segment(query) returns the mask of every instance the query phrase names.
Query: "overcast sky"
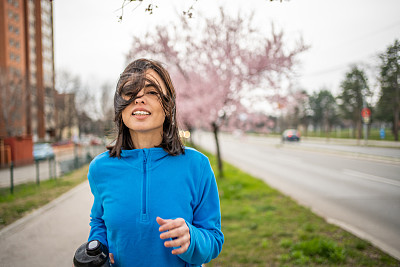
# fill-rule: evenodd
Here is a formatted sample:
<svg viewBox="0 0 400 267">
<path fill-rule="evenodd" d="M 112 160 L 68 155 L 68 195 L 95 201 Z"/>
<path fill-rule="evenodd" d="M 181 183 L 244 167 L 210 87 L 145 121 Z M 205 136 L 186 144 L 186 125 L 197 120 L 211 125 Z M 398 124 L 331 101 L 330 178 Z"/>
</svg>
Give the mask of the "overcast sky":
<svg viewBox="0 0 400 267">
<path fill-rule="evenodd" d="M 64 69 L 80 76 L 94 90 L 107 81 L 114 85 L 125 64 L 125 55 L 132 44 L 132 36 L 139 36 L 158 24 L 164 24 L 177 19 L 180 13 L 194 3 L 194 15 L 200 12 L 207 14 L 217 14 L 220 4 L 224 5 L 227 11 L 236 14 L 240 9 L 245 15 L 255 9 L 257 25 L 266 30 L 270 29 L 271 20 L 278 29 L 285 31 L 287 42 L 294 42 L 300 35 L 311 48 L 300 57 L 302 64 L 298 74 L 298 87 L 303 88 L 310 92 L 317 91 L 323 87 L 329 88 L 335 95 L 339 90 L 339 85 L 350 65 L 356 63 L 361 64 L 370 71 L 369 67 L 376 65 L 376 54 L 381 52 L 396 39 L 400 39 L 400 0 L 296 0 L 271 2 L 267 0 L 197 0 L 172 0 L 146 1 L 136 8 L 135 2 L 124 8 L 123 21 L 119 22 L 118 18 L 121 14 L 121 7 L 123 0 L 54 0 L 54 11 L 55 61 L 56 70 Z M 143 11 L 149 2 L 158 6 L 151 15 Z"/>
</svg>

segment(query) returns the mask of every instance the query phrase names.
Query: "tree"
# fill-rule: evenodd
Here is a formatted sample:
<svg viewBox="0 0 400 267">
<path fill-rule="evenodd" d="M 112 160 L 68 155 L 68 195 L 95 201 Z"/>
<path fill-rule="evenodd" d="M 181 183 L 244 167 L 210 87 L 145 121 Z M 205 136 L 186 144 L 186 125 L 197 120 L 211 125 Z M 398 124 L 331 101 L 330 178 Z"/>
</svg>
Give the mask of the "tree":
<svg viewBox="0 0 400 267">
<path fill-rule="evenodd" d="M 396 141 L 398 141 L 399 118 L 400 110 L 400 43 L 397 39 L 393 44 L 387 48 L 386 52 L 381 54 L 380 57 L 381 62 L 380 69 L 380 75 L 379 80 L 381 87 L 381 95 L 376 107 L 377 117 L 382 120 L 392 122 L 392 131 L 394 135 Z"/>
<path fill-rule="evenodd" d="M 335 99 L 331 92 L 326 89 L 322 89 L 319 93 L 315 92 L 310 98 L 310 107 L 312 111 L 312 120 L 315 126 L 323 127 L 325 133 L 329 134 L 333 125 L 338 121 L 336 100 Z"/>
<path fill-rule="evenodd" d="M 61 140 L 66 137 L 66 138 L 70 139 L 78 134 L 79 128 L 79 121 L 77 108 L 76 101 L 76 95 L 81 89 L 81 81 L 79 76 L 75 76 L 65 70 L 61 70 L 57 72 L 56 81 L 56 88 L 57 92 L 55 98 L 55 105 L 57 117 L 57 140 Z"/>
<path fill-rule="evenodd" d="M 309 121 L 309 96 L 305 90 L 297 90 L 289 93 L 286 97 L 286 104 L 285 108 L 287 113 L 285 121 L 286 121 L 285 126 L 282 130 L 288 128 L 295 128 L 300 130 L 307 129 Z"/>
<path fill-rule="evenodd" d="M 346 78 L 342 81 L 341 86 L 342 91 L 338 98 L 339 102 L 339 106 L 343 117 L 352 121 L 353 125 L 357 130 L 357 139 L 361 139 L 362 130 L 361 111 L 363 107 L 363 101 L 366 102 L 366 98 L 372 94 L 370 90 L 367 82 L 367 78 L 364 71 L 360 69 L 356 66 L 353 66 L 350 71 L 346 73 Z"/>
<path fill-rule="evenodd" d="M 104 83 L 101 87 L 101 97 L 100 101 L 101 105 L 99 112 L 100 115 L 101 113 L 101 118 L 100 118 L 102 126 L 102 135 L 107 135 L 111 133 L 114 126 L 114 114 L 113 99 L 114 91 L 109 83 Z"/>
<path fill-rule="evenodd" d="M 215 18 L 204 18 L 194 21 L 182 17 L 181 24 L 162 26 L 150 31 L 143 37 L 135 37 L 128 58 L 135 58 L 141 56 L 151 57 L 168 63 L 168 68 L 173 78 L 177 91 L 177 101 L 181 121 L 189 128 L 198 127 L 205 127 L 213 131 L 216 142 L 220 173 L 222 177 L 222 163 L 219 150 L 218 133 L 221 125 L 225 120 L 229 120 L 238 109 L 241 98 L 255 88 L 262 87 L 268 90 L 280 87 L 279 81 L 285 78 L 290 79 L 296 64 L 295 60 L 298 54 L 308 48 L 300 41 L 295 48 L 290 49 L 285 45 L 282 32 L 276 32 L 272 25 L 269 38 L 263 35 L 257 28 L 253 27 L 253 16 L 243 17 L 239 14 L 233 18 L 225 14 L 224 8 L 220 8 L 220 15 Z"/>
</svg>

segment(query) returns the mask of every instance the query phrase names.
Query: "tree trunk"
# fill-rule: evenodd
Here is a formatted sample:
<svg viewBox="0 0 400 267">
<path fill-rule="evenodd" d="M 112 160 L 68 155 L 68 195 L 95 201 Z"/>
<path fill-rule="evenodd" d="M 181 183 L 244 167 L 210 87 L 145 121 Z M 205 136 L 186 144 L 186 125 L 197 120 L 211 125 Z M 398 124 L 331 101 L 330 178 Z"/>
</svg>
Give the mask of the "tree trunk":
<svg viewBox="0 0 400 267">
<path fill-rule="evenodd" d="M 193 127 L 188 126 L 187 129 L 189 131 L 190 135 L 189 140 L 188 138 L 188 142 L 194 147 L 192 148 L 196 148 L 196 146 L 193 136 Z"/>
<path fill-rule="evenodd" d="M 357 126 L 356 125 L 357 129 L 357 139 L 360 140 L 362 136 L 362 126 L 361 119 L 358 119 L 356 124 Z"/>
<path fill-rule="evenodd" d="M 400 90 L 399 85 L 398 83 L 395 89 L 396 90 L 395 95 L 394 115 L 394 124 L 393 122 L 394 135 L 395 141 L 398 141 L 398 133 L 399 115 L 399 97 L 399 92 Z"/>
<path fill-rule="evenodd" d="M 399 126 L 398 128 L 399 120 L 399 109 L 398 105 L 395 109 L 394 115 L 393 128 L 393 132 L 395 141 L 396 141 L 400 140 L 398 138 L 398 130 Z"/>
<path fill-rule="evenodd" d="M 220 149 L 219 145 L 218 134 L 219 129 L 218 125 L 214 122 L 213 121 L 212 125 L 214 136 L 216 144 L 217 154 L 218 169 L 219 173 L 219 178 L 223 178 L 223 165 L 221 157 Z"/>
</svg>

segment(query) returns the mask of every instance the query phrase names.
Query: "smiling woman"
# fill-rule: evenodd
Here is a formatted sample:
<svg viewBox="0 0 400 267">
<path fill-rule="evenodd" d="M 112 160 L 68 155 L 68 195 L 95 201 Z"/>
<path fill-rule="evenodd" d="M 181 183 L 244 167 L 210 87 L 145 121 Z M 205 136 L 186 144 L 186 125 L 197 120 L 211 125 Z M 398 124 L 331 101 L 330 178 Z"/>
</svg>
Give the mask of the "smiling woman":
<svg viewBox="0 0 400 267">
<path fill-rule="evenodd" d="M 144 148 L 140 145 L 145 141 L 157 144 L 161 143 L 162 139 L 163 126 L 165 119 L 165 114 L 162 105 L 161 94 L 166 98 L 167 91 L 166 86 L 160 76 L 154 70 L 150 69 L 145 72 L 145 82 L 144 87 L 134 98 L 129 91 L 125 93 L 124 88 L 125 86 L 129 87 L 129 82 L 124 85 L 121 89 L 122 98 L 130 103 L 122 112 L 122 119 L 125 126 L 129 128 L 130 135 L 135 148 Z M 161 90 L 155 86 L 160 85 Z"/>
<path fill-rule="evenodd" d="M 89 241 L 98 240 L 109 249 L 112 266 L 199 266 L 210 261 L 218 256 L 222 248 L 224 237 L 221 231 L 221 218 L 219 196 L 214 174 L 207 157 L 194 149 L 182 146 L 176 121 L 175 91 L 169 75 L 159 62 L 145 59 L 138 59 L 128 65 L 120 77 L 114 97 L 115 119 L 117 134 L 115 145 L 109 146 L 109 150 L 96 157 L 90 165 L 88 177 L 94 200 L 91 212 Z"/>
<path fill-rule="evenodd" d="M 173 155 L 177 155 L 183 152 L 176 121 L 175 96 L 175 91 L 168 72 L 162 67 L 159 62 L 144 60 L 137 60 L 128 65 L 120 76 L 114 99 L 115 112 L 115 120 L 118 131 L 117 140 L 115 146 L 109 147 L 111 155 L 119 157 L 119 149 L 143 148 L 139 143 L 145 146 L 152 146 L 148 143 L 154 143 L 153 146 L 160 146 Z"/>
</svg>

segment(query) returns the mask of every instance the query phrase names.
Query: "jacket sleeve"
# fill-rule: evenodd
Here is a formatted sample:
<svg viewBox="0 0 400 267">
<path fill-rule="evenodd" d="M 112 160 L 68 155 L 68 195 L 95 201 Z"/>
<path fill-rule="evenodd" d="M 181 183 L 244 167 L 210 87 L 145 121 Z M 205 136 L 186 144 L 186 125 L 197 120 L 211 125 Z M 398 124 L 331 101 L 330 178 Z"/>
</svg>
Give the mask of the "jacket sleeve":
<svg viewBox="0 0 400 267">
<path fill-rule="evenodd" d="M 194 209 L 193 220 L 192 224 L 186 221 L 190 231 L 191 240 L 188 250 L 184 253 L 177 256 L 190 264 L 199 265 L 206 263 L 217 257 L 221 251 L 224 241 L 224 237 L 221 228 L 221 219 L 220 204 L 216 180 L 208 160 L 205 160 L 203 170 L 203 174 L 200 178 L 199 194 L 198 199 L 198 203 Z"/>
<path fill-rule="evenodd" d="M 107 230 L 103 218 L 103 209 L 102 200 L 100 195 L 97 189 L 96 184 L 94 180 L 94 167 L 92 164 L 89 169 L 88 178 L 90 186 L 91 191 L 94 197 L 94 200 L 90 216 L 90 227 L 91 227 L 89 236 L 88 241 L 95 240 L 99 240 L 100 242 L 108 247 L 107 236 Z"/>
</svg>

